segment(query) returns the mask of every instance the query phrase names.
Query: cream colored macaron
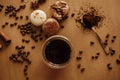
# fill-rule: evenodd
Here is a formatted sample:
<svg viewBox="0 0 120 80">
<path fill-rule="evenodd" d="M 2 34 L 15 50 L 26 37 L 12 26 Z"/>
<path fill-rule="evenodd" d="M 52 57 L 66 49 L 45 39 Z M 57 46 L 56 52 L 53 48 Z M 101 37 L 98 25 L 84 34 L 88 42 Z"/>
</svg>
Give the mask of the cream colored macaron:
<svg viewBox="0 0 120 80">
<path fill-rule="evenodd" d="M 32 12 L 30 16 L 30 19 L 33 25 L 37 26 L 41 26 L 45 21 L 47 17 L 45 12 L 42 10 L 36 10 Z"/>
</svg>

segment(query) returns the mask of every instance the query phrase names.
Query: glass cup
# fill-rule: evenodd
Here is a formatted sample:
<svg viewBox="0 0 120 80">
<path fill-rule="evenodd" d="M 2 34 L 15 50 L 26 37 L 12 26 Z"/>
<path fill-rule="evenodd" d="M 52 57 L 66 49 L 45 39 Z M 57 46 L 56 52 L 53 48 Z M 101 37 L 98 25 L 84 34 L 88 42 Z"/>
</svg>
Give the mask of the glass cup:
<svg viewBox="0 0 120 80">
<path fill-rule="evenodd" d="M 60 69 L 65 67 L 70 63 L 72 51 L 73 51 L 72 48 L 71 44 L 69 40 L 69 39 L 64 36 L 60 35 L 55 35 L 50 37 L 44 42 L 44 43 L 42 47 L 42 53 L 43 61 L 50 67 L 56 69 Z M 60 43 L 57 44 L 54 42 L 58 41 Z M 56 51 L 59 50 L 60 47 L 60 51 Z M 55 45 L 52 45 L 53 44 Z"/>
</svg>

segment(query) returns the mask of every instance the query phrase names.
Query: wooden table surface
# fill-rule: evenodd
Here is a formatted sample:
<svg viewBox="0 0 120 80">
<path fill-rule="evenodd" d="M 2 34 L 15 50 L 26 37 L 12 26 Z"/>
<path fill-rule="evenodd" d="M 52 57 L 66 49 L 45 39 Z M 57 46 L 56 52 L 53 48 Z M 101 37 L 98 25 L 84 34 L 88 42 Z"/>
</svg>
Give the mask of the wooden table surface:
<svg viewBox="0 0 120 80">
<path fill-rule="evenodd" d="M 4 22 L 9 22 L 9 24 L 13 23 L 16 22 L 19 24 L 25 23 L 31 20 L 26 21 L 24 17 L 28 15 L 29 16 L 31 15 L 30 14 L 33 10 L 30 9 L 30 2 L 33 0 L 25 0 L 28 2 L 21 3 L 21 1 L 19 0 L 0 0 L 0 4 L 5 5 L 1 13 L 0 11 L 0 31 L 2 31 L 12 39 L 12 41 L 10 45 L 2 50 L 0 50 L 0 80 L 25 80 L 25 75 L 24 77 L 23 71 L 25 64 L 26 63 L 21 64 L 15 63 L 9 60 L 9 56 L 14 53 L 16 52 L 15 47 L 17 45 L 25 45 L 27 50 L 31 53 L 29 57 L 32 62 L 33 63 L 29 66 L 28 71 L 29 80 L 120 80 L 120 65 L 116 64 L 116 59 L 118 59 L 120 55 L 120 27 L 120 15 L 119 17 L 120 11 L 120 1 L 118 0 L 64 0 L 69 4 L 70 8 L 69 17 L 61 24 L 64 25 L 64 29 L 61 29 L 59 33 L 57 34 L 66 36 L 70 41 L 73 47 L 74 52 L 72 54 L 72 59 L 70 63 L 66 68 L 58 70 L 49 68 L 43 61 L 42 58 L 41 47 L 44 43 L 45 39 L 36 43 L 32 40 L 30 40 L 30 43 L 26 44 L 21 42 L 22 37 L 26 39 L 31 39 L 30 36 L 24 36 L 26 37 L 21 36 L 21 35 L 17 27 L 11 27 L 8 25 L 6 28 L 2 29 L 2 25 L 6 23 Z M 76 12 L 82 6 L 88 5 L 86 4 L 89 4 L 97 8 L 100 8 L 100 11 L 104 11 L 105 21 L 104 19 L 103 24 L 97 31 L 102 40 L 105 40 L 105 36 L 110 33 L 109 46 L 116 50 L 116 53 L 112 56 L 106 56 L 97 39 L 95 35 L 92 31 L 83 31 L 82 28 L 78 28 L 75 23 L 74 18 L 71 17 L 72 12 Z M 23 19 L 15 21 L 15 19 L 4 15 L 5 7 L 8 5 L 13 5 L 17 7 L 21 4 L 25 4 L 26 6 L 25 10 L 20 11 L 17 15 L 23 15 Z M 54 2 L 58 0 L 46 0 L 46 3 L 43 4 L 38 7 L 43 10 L 47 13 L 47 18 L 51 17 L 50 10 L 50 5 L 54 3 Z M 82 60 L 78 61 L 76 60 L 76 56 L 77 56 L 80 50 L 84 51 L 83 52 L 82 56 Z M 98 51 L 100 54 L 99 58 L 95 60 L 91 60 L 91 56 L 95 56 Z M 114 35 L 117 36 L 117 37 L 114 43 L 111 43 L 111 40 Z M 109 62 L 112 66 L 112 70 L 108 70 L 107 65 Z M 96 43 L 92 46 L 90 46 L 90 41 L 94 41 Z M 82 64 L 80 69 L 76 69 L 78 64 Z M 81 72 L 81 67 L 82 68 L 86 68 L 84 72 Z M 34 45 L 36 48 L 32 50 L 30 47 Z"/>
</svg>

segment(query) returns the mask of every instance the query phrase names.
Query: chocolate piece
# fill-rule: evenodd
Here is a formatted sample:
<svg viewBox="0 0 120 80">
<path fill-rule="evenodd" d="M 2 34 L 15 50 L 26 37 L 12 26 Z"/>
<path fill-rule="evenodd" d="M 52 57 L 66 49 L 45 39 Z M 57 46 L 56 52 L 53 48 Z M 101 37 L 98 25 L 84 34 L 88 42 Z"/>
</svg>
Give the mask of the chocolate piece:
<svg viewBox="0 0 120 80">
<path fill-rule="evenodd" d="M 69 10 L 69 6 L 68 6 L 67 2 L 63 1 L 56 1 L 55 3 L 51 5 L 50 10 L 52 14 L 52 18 L 53 17 L 58 20 L 60 21 L 64 19 L 62 18 L 65 18 L 68 14 Z"/>
</svg>

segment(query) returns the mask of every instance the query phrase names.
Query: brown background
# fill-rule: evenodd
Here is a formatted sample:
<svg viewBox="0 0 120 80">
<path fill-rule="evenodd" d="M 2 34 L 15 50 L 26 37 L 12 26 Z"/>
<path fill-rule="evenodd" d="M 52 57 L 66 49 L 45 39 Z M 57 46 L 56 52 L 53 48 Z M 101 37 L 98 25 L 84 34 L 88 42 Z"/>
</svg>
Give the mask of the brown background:
<svg viewBox="0 0 120 80">
<path fill-rule="evenodd" d="M 120 54 L 120 36 L 119 38 L 120 30 L 120 15 L 119 17 L 120 11 L 120 1 L 118 0 L 64 0 L 69 3 L 70 9 L 69 18 L 62 23 L 65 27 L 65 28 L 60 31 L 59 34 L 62 35 L 66 36 L 70 41 L 73 47 L 74 52 L 72 58 L 70 65 L 63 69 L 59 70 L 50 69 L 50 68 L 45 65 L 42 59 L 41 49 L 42 43 L 43 45 L 44 40 L 37 43 L 35 43 L 32 39 L 29 44 L 25 44 L 26 46 L 26 50 L 30 50 L 32 52 L 31 53 L 29 57 L 32 61 L 32 63 L 29 68 L 28 71 L 28 75 L 30 79 L 31 80 L 120 80 L 120 65 L 117 65 L 115 61 L 118 57 Z M 95 36 L 92 32 L 84 31 L 80 28 L 77 27 L 73 17 L 72 19 L 70 16 L 72 12 L 75 12 L 82 6 L 88 5 L 86 4 L 89 4 L 95 7 L 100 9 L 101 12 L 104 11 L 103 14 L 105 15 L 106 19 L 105 19 L 101 28 L 97 29 L 97 31 L 100 36 L 104 41 L 106 34 L 110 33 L 110 39 L 112 39 L 112 36 L 116 34 L 117 38 L 114 44 L 112 44 L 109 39 L 109 46 L 110 46 L 116 50 L 116 54 L 113 56 L 106 56 L 103 51 L 97 40 Z M 21 41 L 22 37 L 18 29 L 17 31 L 17 27 L 10 28 L 9 26 L 4 29 L 1 28 L 1 27 L 6 21 L 10 23 L 14 23 L 14 19 L 9 19 L 9 17 L 4 15 L 3 13 L 5 9 L 5 6 L 2 12 L 0 12 L 0 30 L 4 32 L 12 39 L 12 43 L 6 48 L 1 51 L 0 52 L 0 80 L 25 80 L 23 73 L 24 64 L 14 64 L 13 62 L 9 61 L 9 56 L 13 53 L 15 52 L 15 46 L 17 45 L 21 45 Z M 46 0 L 48 1 L 44 4 L 40 5 L 39 9 L 40 9 L 44 10 L 47 14 L 48 18 L 50 17 L 50 13 L 49 9 L 51 4 L 58 0 Z M 11 4 L 17 7 L 22 3 L 19 1 L 21 0 L 0 0 L 0 4 L 2 4 L 6 6 Z M 27 2 L 22 4 L 26 4 L 26 9 L 17 14 L 25 16 L 28 15 L 33 11 L 30 8 L 30 1 L 33 1 L 31 0 L 27 0 Z M 76 61 L 75 57 L 78 55 L 79 50 L 83 50 L 82 59 L 81 61 Z M 96 54 L 97 52 L 101 53 L 99 58 L 97 59 L 99 60 L 91 60 L 91 56 Z M 82 67 L 86 68 L 85 72 L 81 73 L 79 68 L 78 70 L 77 68 L 77 64 L 81 62 L 81 67 Z M 107 68 L 107 64 L 109 63 L 113 64 L 112 65 L 113 68 L 110 72 Z M 24 20 L 17 20 L 18 24 L 24 23 L 26 22 L 24 18 L 22 19 Z M 90 41 L 94 41 L 95 45 L 91 47 L 90 48 L 89 44 Z M 33 50 L 31 50 L 31 45 L 35 45 L 37 47 Z M 31 37 L 27 36 L 24 38 L 29 39 Z"/>
</svg>

